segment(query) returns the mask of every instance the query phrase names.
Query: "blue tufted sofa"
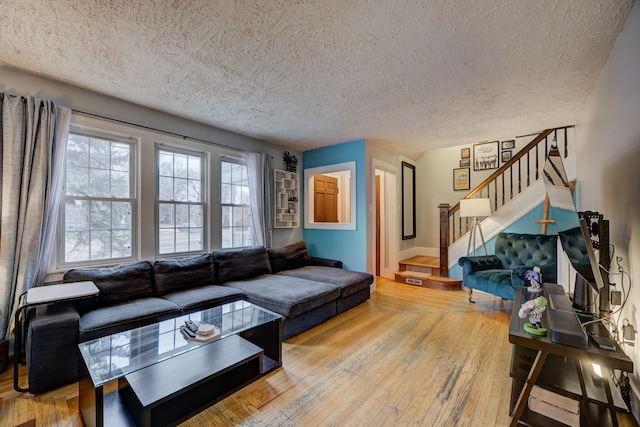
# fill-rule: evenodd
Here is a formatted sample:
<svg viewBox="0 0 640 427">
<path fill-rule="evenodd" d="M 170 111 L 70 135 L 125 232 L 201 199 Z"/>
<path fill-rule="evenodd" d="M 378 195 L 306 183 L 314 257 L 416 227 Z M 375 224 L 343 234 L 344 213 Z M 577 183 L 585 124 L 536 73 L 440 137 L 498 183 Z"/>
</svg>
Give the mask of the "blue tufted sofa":
<svg viewBox="0 0 640 427">
<path fill-rule="evenodd" d="M 523 277 L 526 271 L 536 266 L 540 267 L 544 282 L 557 282 L 557 235 L 546 235 L 507 233 L 498 233 L 495 243 L 495 255 L 461 257 L 458 261 L 463 270 L 463 285 L 470 290 L 469 299 L 472 303 L 472 290 L 474 289 L 493 294 L 508 300 L 514 300 L 515 287 L 526 285 Z"/>
</svg>

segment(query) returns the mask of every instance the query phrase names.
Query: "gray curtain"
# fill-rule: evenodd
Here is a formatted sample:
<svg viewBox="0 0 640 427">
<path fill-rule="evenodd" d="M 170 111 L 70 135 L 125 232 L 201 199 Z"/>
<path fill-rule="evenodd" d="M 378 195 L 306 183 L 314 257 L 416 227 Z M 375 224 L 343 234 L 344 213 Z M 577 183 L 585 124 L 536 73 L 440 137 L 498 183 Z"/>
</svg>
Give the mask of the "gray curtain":
<svg viewBox="0 0 640 427">
<path fill-rule="evenodd" d="M 51 101 L 0 93 L 1 103 L 0 151 L 2 170 L 0 178 L 0 330 L 5 337 L 9 337 L 12 315 L 15 311 L 19 297 L 26 290 L 41 283 L 48 266 L 55 240 L 55 230 L 62 190 L 62 178 L 67 135 L 70 117 L 70 110 L 57 107 Z"/>
<path fill-rule="evenodd" d="M 252 216 L 254 227 L 254 243 L 269 248 L 271 247 L 272 215 L 272 211 L 273 207 L 272 202 L 273 188 L 271 174 L 271 156 L 264 153 L 247 152 L 246 155 Z"/>
</svg>

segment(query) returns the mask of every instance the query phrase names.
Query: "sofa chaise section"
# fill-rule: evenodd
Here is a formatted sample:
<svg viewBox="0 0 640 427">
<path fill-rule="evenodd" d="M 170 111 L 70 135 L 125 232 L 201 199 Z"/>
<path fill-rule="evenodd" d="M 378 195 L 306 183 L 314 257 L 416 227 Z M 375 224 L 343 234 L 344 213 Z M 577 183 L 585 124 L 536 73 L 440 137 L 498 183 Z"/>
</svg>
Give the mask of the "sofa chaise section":
<svg viewBox="0 0 640 427">
<path fill-rule="evenodd" d="M 310 257 L 305 242 L 300 242 L 280 248 L 273 248 L 268 250 L 269 259 L 274 274 L 317 282 L 328 283 L 337 286 L 340 290 L 339 296 L 336 300 L 336 314 L 339 314 L 369 299 L 370 295 L 370 286 L 375 278 L 371 274 L 346 270 L 342 269 L 342 263 L 320 258 Z"/>
<path fill-rule="evenodd" d="M 267 251 L 263 246 L 216 251 L 212 254 L 217 283 L 225 286 L 242 290 L 246 295 L 246 299 L 250 302 L 268 309 L 284 316 L 283 327 L 283 339 L 287 339 L 301 332 L 336 316 L 336 301 L 340 295 L 339 287 L 323 282 L 317 282 L 272 274 L 272 265 Z"/>
</svg>

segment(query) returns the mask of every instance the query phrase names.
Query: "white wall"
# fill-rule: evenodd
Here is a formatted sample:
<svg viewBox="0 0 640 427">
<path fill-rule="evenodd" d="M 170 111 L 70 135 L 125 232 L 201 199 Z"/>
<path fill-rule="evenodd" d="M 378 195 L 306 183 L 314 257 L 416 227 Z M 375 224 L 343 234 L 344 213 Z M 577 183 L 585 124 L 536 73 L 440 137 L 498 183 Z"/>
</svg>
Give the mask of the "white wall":
<svg viewBox="0 0 640 427">
<path fill-rule="evenodd" d="M 24 72 L 16 69 L 0 66 L 0 91 L 17 94 L 26 94 L 54 100 L 58 105 L 65 106 L 75 110 L 79 110 L 174 133 L 248 151 L 266 152 L 273 156 L 273 166 L 278 169 L 286 169 L 282 156 L 286 149 L 301 159 L 302 153 L 262 141 L 168 114 L 136 104 L 80 88 L 70 84 Z M 295 229 L 274 229 L 272 245 L 276 247 L 302 240 L 302 228 Z M 144 100 L 139 100 L 140 104 L 144 104 Z M 300 171 L 304 168 L 299 164 Z"/>
<path fill-rule="evenodd" d="M 417 216 L 418 220 L 417 229 L 419 231 L 416 246 L 423 248 L 439 248 L 439 210 L 437 206 L 442 203 L 447 203 L 452 206 L 467 194 L 469 190 L 453 191 L 453 170 L 460 167 L 461 153 L 462 148 L 469 148 L 471 153 L 470 162 L 470 190 L 476 187 L 496 170 L 473 171 L 473 144 L 465 144 L 457 146 L 438 149 L 426 152 L 419 158 L 416 168 L 417 172 Z M 516 140 L 515 148 L 511 150 L 513 156 L 533 138 L 533 136 L 517 138 L 513 136 L 502 136 L 499 140 L 499 152 L 501 153 L 501 142 L 507 140 Z M 501 167 L 503 162 L 499 161 Z"/>
<path fill-rule="evenodd" d="M 624 318 L 628 319 L 636 328 L 640 326 L 640 50 L 638 46 L 640 39 L 640 5 L 636 2 L 591 95 L 576 127 L 577 177 L 580 184 L 578 190 L 578 208 L 602 212 L 610 222 L 610 239 L 615 248 L 615 256 L 622 257 L 621 265 L 630 276 L 632 285 L 629 301 L 619 316 L 621 325 Z M 627 352 L 638 366 L 640 359 L 637 342 L 635 348 L 627 347 Z M 620 274 L 609 278 L 616 280 L 618 290 L 622 290 Z M 625 288 L 629 283 L 629 278 L 625 277 Z M 640 378 L 636 367 L 636 381 Z"/>
</svg>

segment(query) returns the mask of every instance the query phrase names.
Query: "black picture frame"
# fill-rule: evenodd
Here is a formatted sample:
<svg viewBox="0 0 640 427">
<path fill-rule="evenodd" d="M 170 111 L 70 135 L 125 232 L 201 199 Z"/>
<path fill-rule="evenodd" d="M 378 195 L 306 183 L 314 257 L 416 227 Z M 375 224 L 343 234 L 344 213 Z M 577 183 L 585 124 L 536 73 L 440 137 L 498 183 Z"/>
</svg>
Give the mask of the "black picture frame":
<svg viewBox="0 0 640 427">
<path fill-rule="evenodd" d="M 469 159 L 470 157 L 470 148 L 466 147 L 468 148 L 462 148 L 461 151 L 461 159 Z"/>
<path fill-rule="evenodd" d="M 459 167 L 470 167 L 471 162 L 470 158 L 464 158 L 466 159 L 461 159 L 459 162 Z"/>
<path fill-rule="evenodd" d="M 453 190 L 457 191 L 470 190 L 470 167 L 464 167 L 462 168 L 453 168 Z"/>
<path fill-rule="evenodd" d="M 506 150 L 501 152 L 501 157 L 502 163 L 505 163 L 509 161 L 512 157 L 512 150 Z"/>
<path fill-rule="evenodd" d="M 473 155 L 474 171 L 479 171 L 495 169 L 499 168 L 499 162 L 500 158 L 499 153 L 499 142 L 497 141 L 482 143 L 473 145 Z"/>
<path fill-rule="evenodd" d="M 515 140 L 508 140 L 506 141 L 502 141 L 501 144 L 501 150 L 510 150 L 515 148 Z"/>
<path fill-rule="evenodd" d="M 402 161 L 402 176 L 402 240 L 414 239 L 417 236 L 416 231 L 416 185 L 415 166 L 407 162 Z"/>
</svg>

